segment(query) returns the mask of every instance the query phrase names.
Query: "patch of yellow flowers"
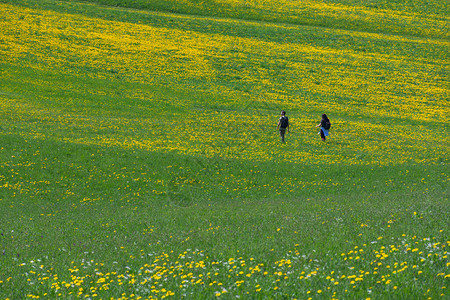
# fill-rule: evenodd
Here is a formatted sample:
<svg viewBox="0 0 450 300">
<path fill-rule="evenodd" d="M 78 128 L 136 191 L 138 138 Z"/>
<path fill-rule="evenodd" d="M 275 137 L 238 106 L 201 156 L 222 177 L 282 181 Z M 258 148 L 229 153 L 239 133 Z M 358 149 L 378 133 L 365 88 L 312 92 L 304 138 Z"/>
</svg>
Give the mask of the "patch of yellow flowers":
<svg viewBox="0 0 450 300">
<path fill-rule="evenodd" d="M 39 104 L 39 100 L 31 101 L 0 94 L 0 108 L 23 125 L 22 136 L 37 138 L 52 138 L 76 143 L 144 149 L 151 151 L 170 151 L 200 157 L 222 157 L 247 160 L 266 161 L 277 160 L 301 164 L 332 164 L 397 165 L 405 163 L 435 163 L 449 152 L 441 141 L 448 139 L 448 131 L 442 128 L 435 131 L 421 124 L 436 124 L 442 126 L 450 111 L 444 100 L 450 97 L 448 85 L 436 69 L 438 65 L 446 65 L 446 59 L 413 58 L 385 54 L 353 51 L 348 48 L 332 49 L 314 44 L 289 41 L 278 42 L 256 38 L 234 36 L 221 33 L 210 33 L 98 19 L 43 10 L 26 8 L 0 3 L 0 38 L 2 42 L 0 53 L 3 63 L 44 71 L 51 70 L 84 78 L 91 77 L 97 80 L 110 80 L 111 74 L 118 73 L 125 81 L 140 82 L 150 88 L 126 91 L 126 96 L 144 103 L 156 103 L 162 99 L 150 91 L 152 86 L 158 86 L 163 83 L 205 98 L 213 94 L 217 97 L 214 104 L 225 109 L 211 109 L 207 103 L 181 95 L 170 102 L 180 109 L 180 113 L 168 112 L 168 122 L 160 116 L 161 112 L 155 108 L 147 119 L 115 116 L 98 117 L 87 112 L 68 113 L 61 109 L 48 110 Z M 448 41 L 356 32 L 352 33 L 336 30 L 336 34 L 373 44 L 389 41 L 417 47 L 449 47 Z M 314 126 L 320 121 L 320 114 L 312 111 L 328 112 L 333 125 L 329 139 L 334 146 L 327 152 L 315 150 L 322 145 Z M 280 147 L 276 130 L 277 117 L 280 108 L 288 110 L 293 132 L 287 137 L 289 148 Z M 251 23 L 251 25 L 288 31 L 299 30 L 295 26 Z M 52 88 L 74 92 L 80 88 L 67 83 L 52 81 Z M 82 92 L 108 98 L 112 91 L 100 88 Z M 236 85 L 249 86 L 259 92 L 239 91 L 225 84 L 227 80 Z M 35 79 L 25 85 L 48 86 L 49 80 Z M 62 134 L 48 134 L 42 124 L 49 124 Z M 188 22 L 196 17 L 173 15 L 176 21 Z M 81 99 L 49 99 L 75 105 Z M 242 21 L 223 19 L 219 22 L 244 26 Z M 308 94 L 320 94 L 326 103 L 307 97 Z M 28 119 L 38 118 L 41 124 L 26 125 Z M 337 117 L 345 115 L 366 116 L 362 119 Z M 279 75 L 273 75 L 278 66 L 285 66 Z M 226 109 L 230 106 L 243 106 L 244 110 Z M 99 132 L 94 136 L 79 133 Z M 199 81 L 204 89 L 197 92 Z M 332 6 L 336 10 L 343 10 L 342 6 Z M 410 120 L 419 125 L 410 126 Z"/>
</svg>

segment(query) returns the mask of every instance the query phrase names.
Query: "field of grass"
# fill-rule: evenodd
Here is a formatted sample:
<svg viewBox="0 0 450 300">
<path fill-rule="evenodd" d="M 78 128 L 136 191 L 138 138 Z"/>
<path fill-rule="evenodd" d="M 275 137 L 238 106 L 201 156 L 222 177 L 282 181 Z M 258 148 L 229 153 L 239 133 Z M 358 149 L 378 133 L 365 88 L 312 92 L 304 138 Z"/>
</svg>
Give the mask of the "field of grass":
<svg viewBox="0 0 450 300">
<path fill-rule="evenodd" d="M 448 299 L 450 275 L 449 158 L 450 75 L 449 5 L 447 1 L 316 0 L 300 1 L 174 0 L 164 1 L 124 0 L 68 1 L 46 0 L 0 0 L 0 298 L 87 299 L 217 299 Z M 286 110 L 292 126 L 285 145 L 280 143 L 276 127 L 280 111 Z M 322 113 L 327 113 L 333 123 L 327 143 L 322 142 L 316 127 Z"/>
</svg>

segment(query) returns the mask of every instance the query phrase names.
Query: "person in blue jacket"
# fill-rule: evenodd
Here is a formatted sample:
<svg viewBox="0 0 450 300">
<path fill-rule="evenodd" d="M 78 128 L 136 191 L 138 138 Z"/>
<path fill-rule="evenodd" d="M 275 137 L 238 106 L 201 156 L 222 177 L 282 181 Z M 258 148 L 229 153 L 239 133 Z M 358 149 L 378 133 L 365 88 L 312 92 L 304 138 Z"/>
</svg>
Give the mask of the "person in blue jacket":
<svg viewBox="0 0 450 300">
<path fill-rule="evenodd" d="M 326 138 L 329 134 L 329 130 L 331 126 L 331 123 L 329 119 L 326 114 L 322 114 L 322 118 L 320 122 L 316 127 L 320 127 L 320 129 L 319 133 L 321 137 L 324 142 L 326 141 Z"/>
</svg>

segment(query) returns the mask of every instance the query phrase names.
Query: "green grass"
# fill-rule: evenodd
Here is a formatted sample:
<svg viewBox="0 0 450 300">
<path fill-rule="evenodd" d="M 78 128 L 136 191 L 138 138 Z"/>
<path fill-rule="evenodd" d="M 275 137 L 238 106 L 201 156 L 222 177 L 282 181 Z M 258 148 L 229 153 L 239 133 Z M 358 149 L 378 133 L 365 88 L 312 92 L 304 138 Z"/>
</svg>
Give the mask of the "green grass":
<svg viewBox="0 0 450 300">
<path fill-rule="evenodd" d="M 224 1 L 42 1 L 23 0 L 0 2 L 0 298 L 166 298 L 211 298 L 366 299 L 442 299 L 448 297 L 449 265 L 449 199 L 448 152 L 449 78 L 448 4 L 444 1 L 339 1 L 311 1 L 288 5 Z M 293 127 L 285 145 L 280 144 L 275 128 L 280 109 L 287 110 Z M 332 120 L 331 137 L 323 144 L 315 127 L 324 111 Z"/>
</svg>

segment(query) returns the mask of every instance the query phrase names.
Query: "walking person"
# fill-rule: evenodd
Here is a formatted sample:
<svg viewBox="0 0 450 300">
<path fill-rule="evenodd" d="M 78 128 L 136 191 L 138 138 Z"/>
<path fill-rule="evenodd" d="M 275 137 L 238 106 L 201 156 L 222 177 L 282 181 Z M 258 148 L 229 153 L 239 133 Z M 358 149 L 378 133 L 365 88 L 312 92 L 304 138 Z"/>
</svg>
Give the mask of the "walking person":
<svg viewBox="0 0 450 300">
<path fill-rule="evenodd" d="M 320 122 L 316 127 L 320 127 L 320 129 L 319 133 L 321 137 L 324 142 L 326 141 L 326 138 L 329 134 L 329 130 L 331 126 L 331 123 L 329 119 L 326 114 L 322 114 L 322 118 Z"/>
<path fill-rule="evenodd" d="M 281 111 L 281 115 L 277 126 L 277 130 L 279 130 L 280 135 L 282 144 L 283 143 L 285 143 L 285 136 L 286 130 L 289 134 L 289 120 L 287 116 L 286 117 L 286 113 L 283 109 L 283 111 Z"/>
</svg>

